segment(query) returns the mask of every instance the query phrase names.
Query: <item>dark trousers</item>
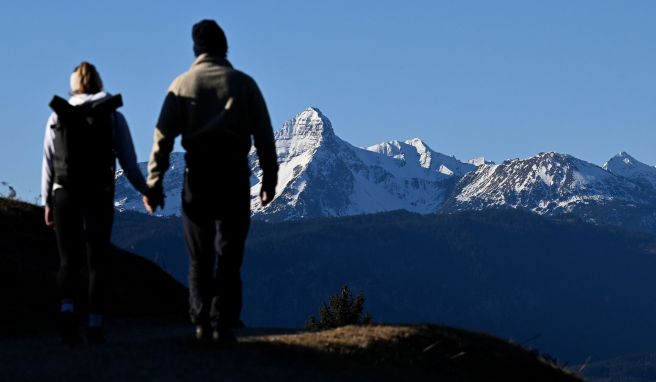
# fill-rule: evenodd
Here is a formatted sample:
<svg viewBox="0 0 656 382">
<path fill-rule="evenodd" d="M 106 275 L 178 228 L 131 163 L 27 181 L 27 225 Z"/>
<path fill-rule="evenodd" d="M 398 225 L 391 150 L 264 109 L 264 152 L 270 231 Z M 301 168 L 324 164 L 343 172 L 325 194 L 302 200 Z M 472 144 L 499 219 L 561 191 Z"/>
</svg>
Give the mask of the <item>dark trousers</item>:
<svg viewBox="0 0 656 382">
<path fill-rule="evenodd" d="M 183 205 L 183 225 L 190 263 L 189 270 L 189 289 L 190 315 L 193 322 L 197 324 L 208 323 L 216 327 L 221 326 L 232 327 L 239 321 L 242 305 L 242 292 L 241 269 L 243 260 L 245 243 L 250 223 L 249 196 L 247 188 L 238 194 L 238 199 L 224 199 L 220 192 L 213 195 L 215 199 L 193 198 L 187 182 L 185 182 Z"/>
<path fill-rule="evenodd" d="M 88 292 L 89 313 L 100 314 L 104 312 L 107 271 L 107 262 L 114 211 L 113 204 L 113 192 L 97 192 L 93 194 L 86 192 L 77 192 L 61 188 L 54 191 L 54 200 L 53 209 L 56 236 L 60 258 L 60 266 L 58 274 L 58 282 L 62 300 L 73 300 L 76 294 L 76 281 L 79 268 L 85 260 L 89 275 Z"/>
</svg>

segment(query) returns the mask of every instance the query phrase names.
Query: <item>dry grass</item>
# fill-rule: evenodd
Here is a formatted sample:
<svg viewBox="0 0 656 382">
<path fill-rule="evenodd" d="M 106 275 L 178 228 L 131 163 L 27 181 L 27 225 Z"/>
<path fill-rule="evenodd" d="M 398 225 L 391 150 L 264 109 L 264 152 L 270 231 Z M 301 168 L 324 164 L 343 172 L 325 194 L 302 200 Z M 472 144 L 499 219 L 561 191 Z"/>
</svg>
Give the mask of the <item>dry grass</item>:
<svg viewBox="0 0 656 382">
<path fill-rule="evenodd" d="M 373 325 L 371 326 L 348 326 L 326 331 L 316 332 L 308 332 L 299 334 L 259 337 L 254 337 L 249 339 L 249 341 L 258 341 L 304 347 L 310 349 L 324 351 L 346 353 L 361 350 L 367 350 L 384 343 L 397 343 L 404 339 L 418 334 L 419 329 L 415 327 L 399 326 L 389 326 Z"/>
<path fill-rule="evenodd" d="M 442 377 L 452 380 L 474 381 L 478 380 L 571 381 L 583 381 L 579 377 L 544 360 L 536 353 L 528 351 L 517 345 L 482 333 L 475 333 L 443 326 L 429 325 L 403 326 L 372 325 L 370 326 L 349 326 L 318 332 L 308 332 L 296 334 L 252 337 L 243 339 L 247 343 L 271 346 L 279 351 L 295 350 L 301 352 L 311 352 L 354 362 L 360 365 L 367 365 L 388 371 L 397 375 L 399 371 L 415 377 L 431 376 Z"/>
</svg>

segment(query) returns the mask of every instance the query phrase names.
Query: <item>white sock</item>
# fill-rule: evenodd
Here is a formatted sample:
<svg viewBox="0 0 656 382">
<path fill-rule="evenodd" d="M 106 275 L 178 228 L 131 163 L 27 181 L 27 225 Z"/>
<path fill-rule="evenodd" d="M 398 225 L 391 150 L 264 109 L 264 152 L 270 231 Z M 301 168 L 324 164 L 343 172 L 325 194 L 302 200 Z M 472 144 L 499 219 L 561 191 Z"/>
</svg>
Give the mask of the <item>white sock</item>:
<svg viewBox="0 0 656 382">
<path fill-rule="evenodd" d="M 70 303 L 62 303 L 61 306 L 61 313 L 70 312 L 74 312 L 74 304 Z"/>
<path fill-rule="evenodd" d="M 98 327 L 102 326 L 103 319 L 103 315 L 101 314 L 90 314 L 89 317 L 89 326 L 92 327 Z"/>
</svg>

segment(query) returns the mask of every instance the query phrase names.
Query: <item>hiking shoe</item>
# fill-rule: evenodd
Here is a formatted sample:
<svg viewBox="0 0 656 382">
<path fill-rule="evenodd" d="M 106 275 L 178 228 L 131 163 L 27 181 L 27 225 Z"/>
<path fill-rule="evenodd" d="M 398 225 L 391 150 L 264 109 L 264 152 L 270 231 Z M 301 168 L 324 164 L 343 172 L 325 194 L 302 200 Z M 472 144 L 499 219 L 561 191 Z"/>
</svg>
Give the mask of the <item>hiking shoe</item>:
<svg viewBox="0 0 656 382">
<path fill-rule="evenodd" d="M 101 344 L 105 342 L 104 332 L 102 326 L 92 326 L 87 329 L 87 340 L 89 344 L 95 344 L 93 345 Z"/>
<path fill-rule="evenodd" d="M 208 340 L 210 339 L 212 335 L 210 326 L 206 324 L 199 324 L 201 325 L 196 325 L 195 330 L 195 336 L 197 340 Z"/>
<path fill-rule="evenodd" d="M 212 335 L 212 339 L 217 342 L 224 344 L 236 344 L 238 341 L 233 332 L 230 328 L 217 328 L 219 329 L 214 329 Z"/>
<path fill-rule="evenodd" d="M 81 343 L 81 338 L 79 332 L 78 324 L 74 312 L 63 312 L 60 317 L 60 335 L 63 343 L 70 346 L 75 345 Z"/>
</svg>

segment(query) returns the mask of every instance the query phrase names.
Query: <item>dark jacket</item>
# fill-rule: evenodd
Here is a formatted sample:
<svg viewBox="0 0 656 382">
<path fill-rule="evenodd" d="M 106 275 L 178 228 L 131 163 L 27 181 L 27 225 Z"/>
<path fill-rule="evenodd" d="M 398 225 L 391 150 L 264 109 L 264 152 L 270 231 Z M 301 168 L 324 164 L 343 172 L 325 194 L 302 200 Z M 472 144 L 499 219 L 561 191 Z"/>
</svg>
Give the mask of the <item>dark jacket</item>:
<svg viewBox="0 0 656 382">
<path fill-rule="evenodd" d="M 148 167 L 149 171 L 148 186 L 161 190 L 164 174 L 169 165 L 169 155 L 173 148 L 175 137 L 182 135 L 182 145 L 186 151 L 186 159 L 188 171 L 204 172 L 203 176 L 230 183 L 233 179 L 240 183 L 249 176 L 248 155 L 253 141 L 258 154 L 260 166 L 263 171 L 263 190 L 274 193 L 278 168 L 273 131 L 265 102 L 257 85 L 251 77 L 233 68 L 226 59 L 202 54 L 195 61 L 189 70 L 174 80 L 165 99 L 154 135 L 154 145 Z"/>
</svg>

